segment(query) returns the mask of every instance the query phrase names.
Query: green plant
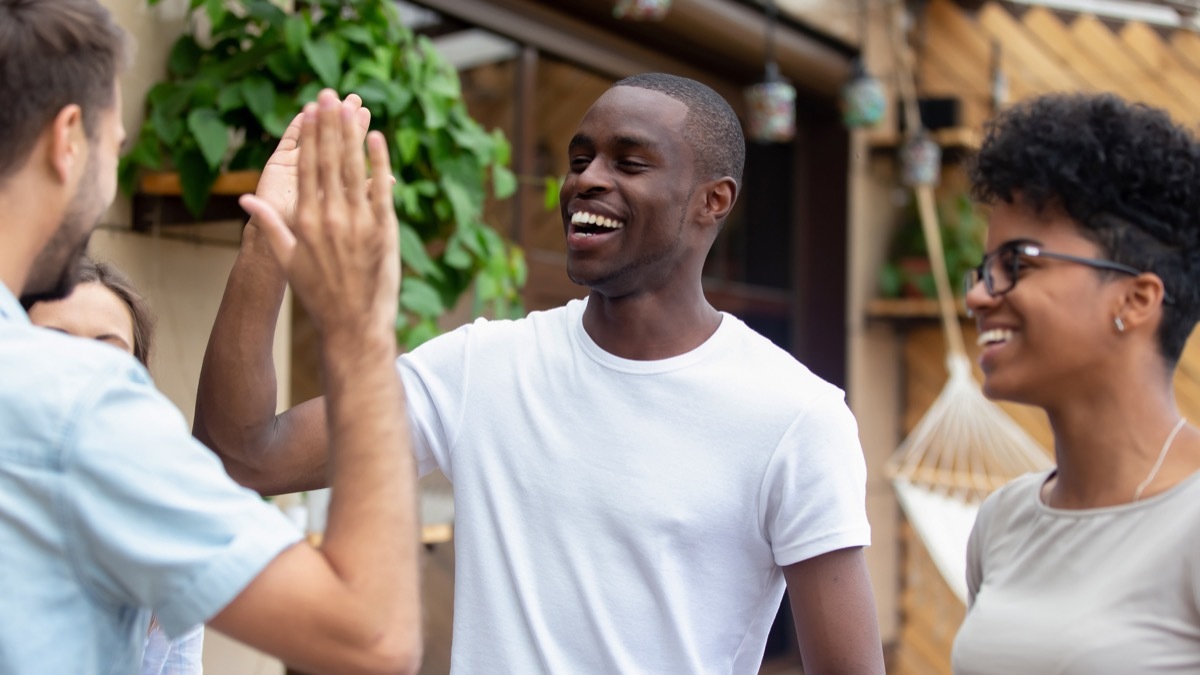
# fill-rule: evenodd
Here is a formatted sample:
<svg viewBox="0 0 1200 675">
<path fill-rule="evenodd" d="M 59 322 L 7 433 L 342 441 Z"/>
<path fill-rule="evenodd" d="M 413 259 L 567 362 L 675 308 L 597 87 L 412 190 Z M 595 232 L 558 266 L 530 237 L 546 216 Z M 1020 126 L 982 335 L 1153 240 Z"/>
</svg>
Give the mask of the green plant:
<svg viewBox="0 0 1200 675">
<path fill-rule="evenodd" d="M 880 291 L 884 297 L 898 297 L 910 295 L 932 298 L 937 296 L 936 287 L 930 265 L 927 244 L 915 202 L 910 200 L 904 217 L 891 242 L 889 258 L 880 271 Z M 952 292 L 961 293 L 960 282 L 965 272 L 980 262 L 984 252 L 985 220 L 981 217 L 975 204 L 967 194 L 958 194 L 938 206 L 939 231 L 941 236 L 945 263 Z"/>
<path fill-rule="evenodd" d="M 527 274 L 523 254 L 481 220 L 489 185 L 495 198 L 506 199 L 516 190 L 516 178 L 508 168 L 511 148 L 501 131 L 487 132 L 466 113 L 456 72 L 439 56 L 428 39 L 405 28 L 391 0 L 296 0 L 295 12 L 287 13 L 268 0 L 190 0 L 189 31 L 178 39 L 169 54 L 167 78 L 147 92 L 145 121 L 121 164 L 121 185 L 132 193 L 142 170 L 174 169 L 180 174 L 184 202 L 194 215 L 200 213 L 208 200 L 212 184 L 223 170 L 262 169 L 291 118 L 324 87 L 359 95 L 372 113 L 371 127 L 385 132 L 398 182 L 393 191 L 399 220 L 405 278 L 399 301 L 397 338 L 410 348 L 438 333 L 436 318 L 474 286 L 476 311 L 509 317 L 523 312 L 518 294 Z"/>
</svg>

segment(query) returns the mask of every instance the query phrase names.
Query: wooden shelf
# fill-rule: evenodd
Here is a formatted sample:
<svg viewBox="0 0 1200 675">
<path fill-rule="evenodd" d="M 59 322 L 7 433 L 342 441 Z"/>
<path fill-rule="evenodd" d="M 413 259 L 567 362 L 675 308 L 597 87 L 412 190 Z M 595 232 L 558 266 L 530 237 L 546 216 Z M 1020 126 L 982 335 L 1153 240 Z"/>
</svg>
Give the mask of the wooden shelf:
<svg viewBox="0 0 1200 675">
<path fill-rule="evenodd" d="M 979 149 L 982 140 L 980 132 L 974 128 L 964 127 L 951 127 L 929 131 L 931 136 L 944 152 L 973 152 Z M 880 133 L 869 136 L 868 144 L 872 150 L 882 152 L 894 151 L 904 142 L 904 135 L 900 133 Z"/>
<path fill-rule="evenodd" d="M 938 301 L 930 298 L 877 298 L 867 302 L 866 315 L 870 319 L 903 320 L 917 319 L 926 320 L 937 320 L 941 317 Z M 960 319 L 967 319 L 966 309 L 961 299 L 956 299 L 955 305 L 957 313 Z"/>
<path fill-rule="evenodd" d="M 223 173 L 218 177 L 211 190 L 211 195 L 226 195 L 237 196 L 254 192 L 261 174 L 257 171 L 247 170 Z M 149 195 L 172 196 L 177 196 L 181 194 L 182 188 L 179 174 L 174 172 L 151 172 L 143 175 L 139 184 L 139 192 Z"/>
</svg>

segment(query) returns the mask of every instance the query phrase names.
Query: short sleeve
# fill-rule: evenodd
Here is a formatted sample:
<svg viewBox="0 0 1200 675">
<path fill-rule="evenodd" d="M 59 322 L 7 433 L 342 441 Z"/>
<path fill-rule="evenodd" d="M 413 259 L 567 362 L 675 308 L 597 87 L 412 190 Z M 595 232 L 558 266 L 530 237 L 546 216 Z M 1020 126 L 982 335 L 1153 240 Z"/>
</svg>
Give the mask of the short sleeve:
<svg viewBox="0 0 1200 675">
<path fill-rule="evenodd" d="M 94 396 L 85 397 L 65 438 L 62 507 L 70 540 L 68 551 L 81 578 L 99 599 L 115 604 L 152 608 L 169 637 L 210 619 L 240 593 L 281 551 L 298 541 L 302 534 L 274 507 L 264 502 L 257 494 L 233 483 L 216 456 L 191 437 L 181 414 L 153 386 L 144 370 L 132 363 L 116 376 L 105 377 Z"/>
<path fill-rule="evenodd" d="M 986 547 L 987 531 L 996 505 L 996 495 L 993 494 L 981 504 L 967 542 L 966 557 L 966 563 L 967 609 L 973 606 L 975 598 L 982 584 L 984 575 L 983 564 L 983 559 Z"/>
<path fill-rule="evenodd" d="M 469 366 L 469 339 L 473 324 L 468 324 L 425 343 L 412 352 L 399 357 L 395 363 L 403 383 L 413 439 L 413 449 L 419 475 L 423 476 L 438 468 L 453 482 L 452 451 L 457 425 L 463 417 Z"/>
<path fill-rule="evenodd" d="M 865 508 L 866 469 L 855 419 L 840 395 L 822 395 L 817 397 L 786 431 L 767 468 L 760 507 L 760 517 L 777 565 L 785 566 L 843 548 L 867 546 L 870 542 L 870 531 Z"/>
</svg>

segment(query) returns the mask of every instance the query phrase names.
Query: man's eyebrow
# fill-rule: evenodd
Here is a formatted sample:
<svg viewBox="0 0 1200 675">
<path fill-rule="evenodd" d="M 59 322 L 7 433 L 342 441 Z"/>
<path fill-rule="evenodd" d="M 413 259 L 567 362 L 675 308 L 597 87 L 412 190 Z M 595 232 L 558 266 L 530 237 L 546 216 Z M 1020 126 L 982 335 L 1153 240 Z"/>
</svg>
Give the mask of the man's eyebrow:
<svg viewBox="0 0 1200 675">
<path fill-rule="evenodd" d="M 619 135 L 613 139 L 613 144 L 618 148 L 623 150 L 634 149 L 639 149 L 651 152 L 659 152 L 661 145 L 649 137 L 630 135 Z M 573 151 L 581 147 L 595 147 L 595 142 L 593 138 L 585 134 L 580 133 L 575 135 L 569 143 L 569 150 Z"/>
<path fill-rule="evenodd" d="M 617 136 L 615 140 L 616 146 L 623 149 L 635 148 L 655 152 L 659 150 L 660 144 L 654 140 L 646 137 L 627 135 Z"/>
<path fill-rule="evenodd" d="M 573 150 L 581 146 L 593 146 L 594 144 L 593 139 L 589 136 L 585 134 L 579 133 L 572 138 L 568 146 L 569 150 Z"/>
</svg>

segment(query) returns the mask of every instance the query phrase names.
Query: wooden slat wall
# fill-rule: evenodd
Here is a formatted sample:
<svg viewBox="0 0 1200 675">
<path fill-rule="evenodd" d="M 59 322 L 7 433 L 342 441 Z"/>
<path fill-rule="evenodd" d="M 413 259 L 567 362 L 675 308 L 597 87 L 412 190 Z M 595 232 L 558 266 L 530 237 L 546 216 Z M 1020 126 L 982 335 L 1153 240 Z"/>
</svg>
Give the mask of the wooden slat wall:
<svg viewBox="0 0 1200 675">
<path fill-rule="evenodd" d="M 1177 121 L 1193 126 L 1200 121 L 1200 35 L 1185 30 L 1162 32 L 1139 23 L 1129 23 L 1113 28 L 1092 16 L 1079 16 L 1069 21 L 1043 8 L 1033 8 L 1016 17 L 997 2 L 987 3 L 971 17 L 949 0 L 930 0 L 920 53 L 919 88 L 924 96 L 954 96 L 961 99 L 964 125 L 979 130 L 990 115 L 991 45 L 997 41 L 1002 52 L 1002 66 L 1010 84 L 1010 100 L 1053 91 L 1109 91 L 1168 110 Z M 954 633 L 963 616 L 963 607 L 945 584 L 912 530 L 906 526 L 902 531 L 904 570 L 900 642 L 891 672 L 906 675 L 950 674 L 949 655 Z M 909 327 L 905 332 L 905 432 L 910 431 L 939 394 L 946 380 L 944 340 L 940 326 L 932 323 Z M 1176 396 L 1183 415 L 1200 422 L 1200 334 L 1194 334 L 1182 357 L 1175 379 Z M 1040 409 L 1001 403 L 1002 407 L 1045 448 L 1052 448 L 1050 428 Z M 968 347 L 974 358 L 974 331 L 969 324 L 964 324 Z"/>
<path fill-rule="evenodd" d="M 1034 7 L 1018 17 L 995 1 L 985 5 L 972 17 L 949 0 L 931 0 L 927 9 L 920 53 L 919 86 L 924 96 L 956 96 L 963 100 L 965 125 L 978 128 L 990 114 L 991 44 L 1000 45 L 1002 67 L 1009 82 L 1010 100 L 1051 91 L 1109 91 L 1167 109 L 1179 121 L 1190 124 L 1200 121 L 1200 36 L 1182 29 L 1165 33 L 1140 23 L 1128 22 L 1115 29 L 1093 16 L 1080 15 L 1069 21 L 1044 8 Z"/>
</svg>

